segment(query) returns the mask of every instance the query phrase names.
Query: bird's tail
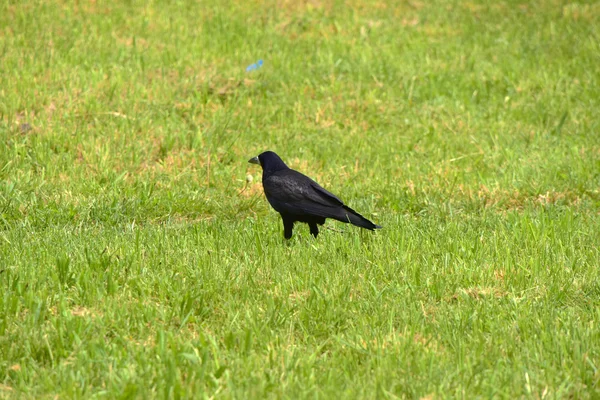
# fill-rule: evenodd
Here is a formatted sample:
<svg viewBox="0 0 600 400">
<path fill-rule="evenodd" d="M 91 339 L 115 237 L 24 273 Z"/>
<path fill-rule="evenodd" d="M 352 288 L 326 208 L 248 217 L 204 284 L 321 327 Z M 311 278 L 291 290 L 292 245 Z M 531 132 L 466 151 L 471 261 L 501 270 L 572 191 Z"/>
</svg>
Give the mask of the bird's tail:
<svg viewBox="0 0 600 400">
<path fill-rule="evenodd" d="M 352 224 L 356 226 L 371 230 L 381 229 L 382 227 L 373 223 L 355 211 L 345 205 L 340 208 L 340 212 L 333 218 L 339 221 Z"/>
</svg>

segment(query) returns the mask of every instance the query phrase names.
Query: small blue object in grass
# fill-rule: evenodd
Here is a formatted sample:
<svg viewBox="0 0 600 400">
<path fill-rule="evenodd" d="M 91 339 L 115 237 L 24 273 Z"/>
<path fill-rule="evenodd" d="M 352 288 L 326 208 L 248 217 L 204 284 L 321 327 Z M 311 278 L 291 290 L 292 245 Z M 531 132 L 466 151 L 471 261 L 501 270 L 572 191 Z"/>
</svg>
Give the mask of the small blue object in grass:
<svg viewBox="0 0 600 400">
<path fill-rule="evenodd" d="M 263 64 L 263 59 L 259 60 L 255 63 L 250 65 L 246 68 L 246 72 L 251 72 L 251 71 L 259 69 Z"/>
</svg>

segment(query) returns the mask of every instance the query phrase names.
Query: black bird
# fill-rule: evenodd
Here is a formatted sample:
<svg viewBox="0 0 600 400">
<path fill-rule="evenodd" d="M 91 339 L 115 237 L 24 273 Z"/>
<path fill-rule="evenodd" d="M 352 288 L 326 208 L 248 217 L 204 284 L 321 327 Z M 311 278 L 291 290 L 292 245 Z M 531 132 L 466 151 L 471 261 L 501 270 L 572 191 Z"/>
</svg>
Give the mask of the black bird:
<svg viewBox="0 0 600 400">
<path fill-rule="evenodd" d="M 271 151 L 267 151 L 251 159 L 249 163 L 260 164 L 263 170 L 262 181 L 265 194 L 272 207 L 281 215 L 284 227 L 284 238 L 291 239 L 294 222 L 303 222 L 309 225 L 311 234 L 316 238 L 319 232 L 317 225 L 323 225 L 328 217 L 345 223 L 349 223 L 370 230 L 382 228 L 368 220 L 347 206 L 337 197 L 323 188 L 317 183 L 308 177 L 288 167 L 277 154 Z"/>
</svg>

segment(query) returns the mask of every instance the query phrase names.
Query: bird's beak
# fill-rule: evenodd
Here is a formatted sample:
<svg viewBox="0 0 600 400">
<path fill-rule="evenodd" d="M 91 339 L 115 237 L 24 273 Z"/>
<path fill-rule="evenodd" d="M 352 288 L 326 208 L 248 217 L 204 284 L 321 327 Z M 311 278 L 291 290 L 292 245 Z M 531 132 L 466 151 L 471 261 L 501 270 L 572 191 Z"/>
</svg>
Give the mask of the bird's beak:
<svg viewBox="0 0 600 400">
<path fill-rule="evenodd" d="M 252 158 L 247 162 L 260 165 L 260 162 L 258 156 Z"/>
</svg>

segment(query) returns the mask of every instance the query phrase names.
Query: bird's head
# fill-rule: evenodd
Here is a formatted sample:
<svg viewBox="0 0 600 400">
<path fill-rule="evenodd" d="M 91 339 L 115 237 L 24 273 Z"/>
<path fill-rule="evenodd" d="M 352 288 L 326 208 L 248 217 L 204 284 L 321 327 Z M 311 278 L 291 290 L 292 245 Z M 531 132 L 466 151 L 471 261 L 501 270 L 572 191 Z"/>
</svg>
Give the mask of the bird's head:
<svg viewBox="0 0 600 400">
<path fill-rule="evenodd" d="M 272 172 L 283 169 L 287 169 L 287 166 L 281 159 L 277 154 L 271 151 L 266 151 L 255 157 L 251 158 L 248 162 L 251 163 L 261 165 L 264 171 Z"/>
</svg>

